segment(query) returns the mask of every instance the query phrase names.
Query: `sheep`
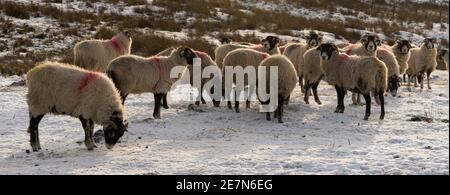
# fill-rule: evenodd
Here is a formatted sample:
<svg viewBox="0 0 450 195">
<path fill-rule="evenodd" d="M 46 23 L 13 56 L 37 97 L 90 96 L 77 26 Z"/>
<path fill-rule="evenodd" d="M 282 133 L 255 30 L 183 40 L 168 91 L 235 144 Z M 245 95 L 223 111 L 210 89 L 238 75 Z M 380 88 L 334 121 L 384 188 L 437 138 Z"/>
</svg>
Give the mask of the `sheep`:
<svg viewBox="0 0 450 195">
<path fill-rule="evenodd" d="M 309 104 L 309 100 L 310 90 L 308 89 L 312 88 L 312 92 L 314 93 L 314 98 L 317 104 L 322 104 L 319 98 L 317 91 L 318 86 L 320 82 L 323 77 L 323 73 L 320 67 L 320 53 L 317 49 L 317 47 L 314 47 L 306 51 L 303 57 L 304 61 L 303 66 L 303 70 L 304 88 L 305 93 L 304 94 L 304 100 L 306 104 Z"/>
<path fill-rule="evenodd" d="M 394 98 L 397 94 L 397 91 L 400 85 L 400 79 L 401 81 L 400 72 L 400 67 L 395 55 L 389 48 L 379 47 L 377 51 L 376 57 L 380 60 L 385 63 L 385 64 L 388 69 L 388 90 Z"/>
<path fill-rule="evenodd" d="M 104 72 L 107 70 L 109 62 L 115 58 L 119 56 L 125 55 L 129 55 L 131 51 L 132 38 L 130 32 L 126 31 L 120 33 L 116 35 L 110 40 L 88 40 L 82 41 L 76 44 L 73 50 L 74 54 L 74 64 L 81 67 L 86 69 L 100 72 Z"/>
<path fill-rule="evenodd" d="M 274 113 L 274 118 L 277 118 L 279 123 L 283 123 L 284 102 L 288 100 L 290 96 L 298 81 L 298 77 L 294 66 L 290 60 L 286 56 L 282 55 L 274 55 L 267 58 L 261 62 L 260 66 L 266 68 L 266 87 L 270 86 L 270 72 L 269 67 L 278 67 L 278 93 L 277 108 Z M 266 119 L 269 120 L 271 119 L 270 113 L 268 111 L 266 114 Z M 263 101 L 260 100 L 261 104 L 268 104 L 270 101 L 270 97 L 269 100 Z M 258 75 L 262 75 L 260 72 Z"/>
<path fill-rule="evenodd" d="M 57 62 L 44 62 L 39 64 L 27 73 L 27 79 L 28 93 L 26 94 L 30 118 L 28 130 L 30 134 L 30 143 L 33 151 L 37 151 L 41 149 L 39 138 L 38 127 L 41 120 L 45 114 L 49 113 L 67 115 L 79 118 L 85 132 L 85 144 L 88 150 L 92 150 L 96 147 L 93 140 L 94 123 L 102 125 L 104 130 L 106 147 L 111 150 L 127 129 L 127 124 L 124 120 L 124 113 L 119 94 L 113 83 L 105 74 L 96 72 L 88 71 L 73 65 L 59 63 Z"/>
<path fill-rule="evenodd" d="M 440 53 L 437 56 L 437 69 L 442 70 L 448 70 L 449 53 L 448 50 L 449 49 L 441 48 L 438 53 Z"/>
<path fill-rule="evenodd" d="M 373 56 L 350 56 L 344 53 L 340 53 L 338 48 L 335 44 L 321 44 L 317 49 L 320 53 L 321 59 L 320 66 L 325 76 L 325 80 L 331 85 L 334 85 L 338 96 L 338 104 L 335 113 L 343 113 L 345 108 L 344 103 L 344 97 L 347 90 L 351 90 L 363 94 L 366 102 L 366 112 L 363 120 L 368 120 L 371 110 L 371 98 L 370 93 L 373 93 L 376 101 L 378 101 L 381 106 L 380 120 L 384 119 L 385 114 L 384 105 L 384 94 L 387 88 L 387 68 L 385 64 L 377 58 Z"/>
<path fill-rule="evenodd" d="M 127 96 L 130 94 L 136 94 L 148 92 L 154 93 L 155 103 L 153 117 L 159 119 L 161 118 L 160 110 L 162 97 L 167 94 L 171 87 L 178 79 L 176 78 L 170 78 L 171 69 L 176 66 L 185 66 L 193 64 L 193 60 L 196 56 L 192 49 L 185 47 L 179 47 L 171 53 L 171 55 L 166 57 L 160 56 L 156 56 L 148 58 L 132 55 L 122 56 L 115 59 L 110 63 L 107 72 L 108 76 L 112 79 L 115 85 L 120 92 L 120 95 L 122 99 L 122 104 L 124 104 Z M 165 107 L 168 105 L 162 105 Z"/>
<path fill-rule="evenodd" d="M 426 38 L 423 43 L 419 48 L 415 48 L 411 49 L 411 56 L 408 62 L 409 66 L 406 73 L 410 79 L 408 81 L 408 88 L 410 91 L 410 83 L 412 78 L 417 78 L 417 79 L 421 85 L 421 89 L 423 89 L 423 74 L 427 73 L 427 81 L 428 89 L 431 89 L 429 77 L 431 73 L 435 70 L 437 65 L 436 58 L 437 54 L 437 50 L 435 47 L 436 40 L 432 38 Z M 415 85 L 416 87 L 416 82 Z"/>
<path fill-rule="evenodd" d="M 216 72 L 219 73 L 220 78 L 218 78 L 220 83 L 222 80 L 221 76 L 222 78 L 221 72 L 219 68 L 215 62 L 207 53 L 199 51 L 194 51 L 197 57 L 201 58 L 201 70 L 203 73 L 203 70 L 207 67 L 216 69 Z M 199 94 L 201 98 L 202 104 L 206 103 L 203 97 L 204 84 L 211 80 L 213 78 L 202 78 L 201 81 L 201 86 L 202 87 L 198 88 Z M 193 72 L 193 66 L 188 66 L 188 68 L 190 75 L 190 82 L 191 86 L 194 86 L 193 81 L 194 77 Z M 219 107 L 220 103 L 220 100 L 216 100 L 215 98 L 211 97 L 213 104 L 215 107 Z M 213 87 L 208 90 L 211 95 L 215 91 Z M 198 105 L 201 103 L 197 100 L 194 104 Z"/>
<path fill-rule="evenodd" d="M 303 58 L 304 53 L 309 49 L 317 46 L 321 43 L 323 38 L 323 34 L 319 34 L 313 31 L 312 31 L 304 38 L 306 38 L 307 44 L 297 43 L 293 44 L 289 44 L 284 50 L 283 55 L 287 56 L 291 61 L 294 64 L 296 72 L 299 77 L 299 84 L 303 92 L 303 71 L 302 69 L 304 61 Z"/>
<path fill-rule="evenodd" d="M 233 51 L 232 51 L 226 55 L 223 61 L 224 68 L 225 67 L 229 66 L 230 67 L 242 66 L 245 70 L 245 67 L 249 66 L 253 66 L 257 71 L 257 68 L 263 60 L 270 56 L 269 55 L 269 54 L 251 49 L 237 49 Z M 235 106 L 235 110 L 238 114 L 240 112 L 239 107 L 239 98 L 236 97 Z M 236 82 L 236 78 L 233 78 L 233 83 L 229 82 L 225 83 L 225 87 L 229 89 L 230 89 L 232 84 Z M 244 77 L 244 85 L 249 85 L 248 77 Z M 243 90 L 238 87 L 236 87 L 236 94 L 238 94 Z M 250 90 L 256 86 L 250 84 L 249 88 L 249 92 L 253 90 Z M 231 102 L 231 101 L 228 101 L 228 108 L 232 109 Z M 249 108 L 250 107 L 250 103 L 247 99 L 246 105 L 247 103 L 246 107 Z"/>
<path fill-rule="evenodd" d="M 390 50 L 394 53 L 400 67 L 399 72 L 400 75 L 404 75 L 405 74 L 408 67 L 408 61 L 410 57 L 410 50 L 412 47 L 411 43 L 407 40 L 397 40 L 395 44 L 394 45 L 390 47 Z M 387 48 L 389 49 L 389 47 L 384 47 Z"/>
<path fill-rule="evenodd" d="M 265 52 L 271 55 L 278 54 L 280 54 L 278 47 L 280 40 L 278 37 L 271 36 L 267 36 L 266 38 L 261 41 L 263 45 L 255 45 L 251 46 L 245 45 L 233 44 L 233 43 L 221 45 L 215 49 L 214 53 L 215 55 L 215 61 L 219 68 L 223 71 L 224 66 L 223 65 L 223 61 L 226 55 L 230 52 L 237 49 L 243 48 L 247 48 L 254 49 L 261 52 Z"/>
<path fill-rule="evenodd" d="M 255 45 L 255 44 L 247 42 L 234 42 L 231 38 L 227 37 L 221 37 L 223 38 L 219 38 L 219 43 L 220 41 L 221 45 L 233 43 L 234 44 L 242 45 L 251 46 Z"/>
</svg>

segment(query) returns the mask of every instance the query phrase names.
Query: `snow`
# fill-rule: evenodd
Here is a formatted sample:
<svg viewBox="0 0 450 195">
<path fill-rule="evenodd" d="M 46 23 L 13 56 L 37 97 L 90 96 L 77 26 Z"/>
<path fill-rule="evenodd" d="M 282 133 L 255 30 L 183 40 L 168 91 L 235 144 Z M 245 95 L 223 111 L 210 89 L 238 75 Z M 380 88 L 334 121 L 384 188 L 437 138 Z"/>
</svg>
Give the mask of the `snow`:
<svg viewBox="0 0 450 195">
<path fill-rule="evenodd" d="M 281 124 L 274 121 L 265 121 L 265 115 L 257 111 L 257 103 L 253 102 L 250 110 L 242 109 L 240 114 L 226 108 L 223 102 L 220 108 L 213 107 L 210 103 L 200 106 L 194 112 L 188 109 L 189 102 L 182 101 L 183 97 L 190 95 L 191 91 L 187 85 L 177 85 L 169 95 L 170 109 L 161 111 L 163 119 L 155 120 L 151 117 L 154 103 L 152 94 L 130 95 L 125 106 L 130 127 L 122 139 L 112 150 L 107 150 L 101 142 L 94 151 L 87 151 L 84 145 L 76 144 L 84 139 L 84 134 L 80 123 L 77 119 L 66 116 L 47 115 L 42 121 L 40 127 L 40 137 L 43 151 L 26 153 L 30 148 L 26 131 L 28 120 L 26 100 L 26 87 L 7 87 L 10 83 L 20 80 L 20 77 L 0 77 L 0 120 L 2 124 L 0 128 L 0 174 L 449 174 L 449 125 L 440 120 L 449 118 L 449 88 L 447 71 L 434 71 L 432 75 L 432 90 L 415 89 L 410 93 L 402 86 L 398 97 L 386 97 L 386 118 L 382 121 L 378 120 L 380 106 L 372 105 L 372 115 L 369 121 L 363 121 L 364 107 L 350 106 L 350 93 L 346 98 L 346 110 L 344 114 L 333 114 L 336 103 L 335 89 L 323 82 L 318 88 L 323 105 L 317 105 L 312 100 L 310 105 L 305 105 L 298 85 L 285 112 L 285 123 Z M 432 123 L 406 121 L 412 116 L 426 114 L 434 119 Z"/>
</svg>

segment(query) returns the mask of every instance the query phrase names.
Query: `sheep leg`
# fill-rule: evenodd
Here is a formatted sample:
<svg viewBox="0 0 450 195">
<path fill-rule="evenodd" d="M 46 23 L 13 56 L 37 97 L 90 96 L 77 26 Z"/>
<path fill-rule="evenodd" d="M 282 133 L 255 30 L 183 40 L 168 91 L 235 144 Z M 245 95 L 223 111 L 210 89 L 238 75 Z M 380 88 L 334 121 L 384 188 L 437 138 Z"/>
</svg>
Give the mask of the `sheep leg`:
<svg viewBox="0 0 450 195">
<path fill-rule="evenodd" d="M 80 122 L 81 121 L 83 129 L 84 129 L 85 135 L 85 139 L 84 143 L 88 150 L 92 151 L 93 149 L 97 147 L 94 142 L 93 138 L 94 124 L 92 120 L 90 119 L 86 119 L 81 116 L 79 118 Z"/>
<path fill-rule="evenodd" d="M 428 89 L 430 89 L 431 91 L 430 78 L 431 71 L 427 71 L 427 81 Z"/>
<path fill-rule="evenodd" d="M 33 151 L 37 151 L 41 149 L 39 138 L 38 127 L 40 122 L 44 115 L 39 115 L 36 117 L 31 116 L 31 113 L 30 115 L 30 120 L 29 124 L 28 131 L 30 134 L 30 144 L 32 148 Z"/>
<path fill-rule="evenodd" d="M 128 95 L 129 94 L 122 95 L 124 94 L 121 94 L 122 104 L 123 106 L 127 97 Z"/>
<path fill-rule="evenodd" d="M 240 113 L 239 103 L 241 103 L 237 100 L 235 100 L 235 109 L 236 113 Z"/>
<path fill-rule="evenodd" d="M 210 96 L 212 100 L 213 104 L 215 107 L 219 107 L 220 105 L 220 100 L 216 100 L 215 98 L 211 96 L 211 94 L 214 94 L 214 87 L 211 87 L 210 91 Z"/>
<path fill-rule="evenodd" d="M 345 109 L 344 103 L 342 102 L 344 102 L 345 90 L 341 88 L 336 86 L 337 98 L 338 103 L 337 107 L 335 111 L 335 113 L 343 113 Z"/>
<path fill-rule="evenodd" d="M 320 82 L 320 79 L 319 81 L 313 84 L 312 88 L 314 96 L 314 98 L 317 104 L 321 105 L 322 104 L 319 98 L 317 90 L 318 86 Z"/>
<path fill-rule="evenodd" d="M 414 87 L 418 87 L 417 82 L 417 80 L 420 78 L 417 76 L 413 76 L 412 79 L 414 79 Z M 419 82 L 420 82 L 420 81 L 419 80 Z"/>
<path fill-rule="evenodd" d="M 383 120 L 385 115 L 385 109 L 384 100 L 384 96 L 382 92 L 380 93 L 379 93 L 378 97 L 379 95 L 379 97 L 381 109 L 380 120 Z"/>
<path fill-rule="evenodd" d="M 337 113 L 339 112 L 340 106 L 340 92 L 338 87 L 336 85 L 335 87 L 337 95 L 337 106 L 334 112 Z"/>
<path fill-rule="evenodd" d="M 271 116 L 270 112 L 266 112 L 266 118 L 269 122 L 271 120 Z"/>
<path fill-rule="evenodd" d="M 232 105 L 231 101 L 227 101 L 227 105 L 229 109 L 232 109 Z"/>
<path fill-rule="evenodd" d="M 301 89 L 301 92 L 305 93 L 303 92 L 305 92 L 304 87 L 304 86 L 303 82 L 304 84 L 303 80 L 303 76 L 299 76 L 299 85 Z"/>
<path fill-rule="evenodd" d="M 155 95 L 154 93 L 155 103 L 155 104 L 153 116 L 156 119 L 160 119 L 161 117 L 160 111 L 161 107 L 161 101 L 164 95 L 165 94 L 157 93 Z"/>
<path fill-rule="evenodd" d="M 167 98 L 167 94 L 165 94 L 163 95 L 162 104 L 163 108 L 168 109 L 169 109 Z"/>
<path fill-rule="evenodd" d="M 371 98 L 370 93 L 366 94 L 363 95 L 366 102 L 366 110 L 364 118 L 364 120 L 368 120 L 369 117 L 371 113 Z M 383 97 L 384 99 L 384 96 Z"/>
<path fill-rule="evenodd" d="M 409 92 L 413 91 L 411 89 L 411 77 L 412 76 L 408 75 L 407 88 Z"/>
<path fill-rule="evenodd" d="M 310 87 L 310 84 L 307 82 L 306 81 L 304 87 L 305 91 L 304 96 L 304 100 L 305 104 L 309 104 L 309 100 L 310 92 L 309 94 L 310 90 L 309 91 Z"/>
<path fill-rule="evenodd" d="M 278 121 L 279 123 L 283 123 L 284 122 L 282 118 L 283 118 L 284 105 L 284 101 L 285 101 L 284 97 L 280 96 L 278 98 L 278 109 L 277 107 L 278 115 L 277 114 Z"/>
<path fill-rule="evenodd" d="M 421 75 L 418 75 L 417 79 L 420 85 L 420 88 L 423 89 L 423 85 L 424 79 L 423 74 L 419 74 Z"/>
</svg>

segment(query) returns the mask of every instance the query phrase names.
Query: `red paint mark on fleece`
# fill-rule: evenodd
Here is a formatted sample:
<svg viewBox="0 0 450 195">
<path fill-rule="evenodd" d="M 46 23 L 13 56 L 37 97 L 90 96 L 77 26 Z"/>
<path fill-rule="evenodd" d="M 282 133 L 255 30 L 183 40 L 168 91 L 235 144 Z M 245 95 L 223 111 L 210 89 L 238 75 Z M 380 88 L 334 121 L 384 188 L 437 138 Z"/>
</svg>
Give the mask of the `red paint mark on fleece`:
<svg viewBox="0 0 450 195">
<path fill-rule="evenodd" d="M 204 58 L 209 56 L 207 53 L 199 51 L 195 51 L 196 55 L 201 58 Z"/>
<path fill-rule="evenodd" d="M 264 53 L 259 54 L 261 55 L 261 57 L 263 60 L 267 58 L 268 56 L 269 58 L 269 55 Z"/>
<path fill-rule="evenodd" d="M 377 49 L 383 53 L 387 53 L 388 52 L 385 48 L 379 47 L 381 48 Z"/>
<path fill-rule="evenodd" d="M 99 76 L 96 72 L 87 72 L 84 77 L 83 77 L 80 85 L 78 89 L 79 91 L 80 92 L 81 92 L 88 86 L 91 81 Z"/>
<path fill-rule="evenodd" d="M 123 55 L 124 53 L 122 45 L 114 38 L 110 40 L 112 41 L 111 42 L 113 46 L 116 51 L 117 54 L 119 55 Z"/>
<path fill-rule="evenodd" d="M 349 48 L 346 52 L 346 54 L 351 55 L 353 50 L 353 48 Z"/>
<path fill-rule="evenodd" d="M 346 61 L 348 61 L 350 57 L 349 55 L 345 54 L 341 54 L 338 60 L 339 62 L 340 63 Z"/>
<path fill-rule="evenodd" d="M 156 62 L 156 65 L 158 72 L 159 79 L 158 80 L 160 79 L 162 72 L 160 60 L 161 62 L 161 60 L 159 56 L 153 56 L 155 57 L 151 57 L 150 60 Z"/>
</svg>

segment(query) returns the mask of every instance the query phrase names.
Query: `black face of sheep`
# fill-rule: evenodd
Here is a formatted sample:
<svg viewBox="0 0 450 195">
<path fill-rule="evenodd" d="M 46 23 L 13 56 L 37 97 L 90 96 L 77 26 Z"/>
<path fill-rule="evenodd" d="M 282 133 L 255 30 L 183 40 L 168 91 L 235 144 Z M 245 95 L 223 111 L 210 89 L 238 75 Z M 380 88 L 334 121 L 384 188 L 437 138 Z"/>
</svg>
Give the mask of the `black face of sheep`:
<svg viewBox="0 0 450 195">
<path fill-rule="evenodd" d="M 277 37 L 273 36 L 267 36 L 266 38 L 261 41 L 263 45 L 266 49 L 271 50 L 275 48 L 280 41 L 281 40 Z"/>
<path fill-rule="evenodd" d="M 128 31 L 126 31 L 122 33 L 128 38 L 131 39 L 131 33 Z"/>
<path fill-rule="evenodd" d="M 405 54 L 407 54 L 412 47 L 409 41 L 407 40 L 398 40 L 396 41 L 397 45 L 397 49 L 400 53 Z"/>
<path fill-rule="evenodd" d="M 322 41 L 323 35 L 321 34 L 311 33 L 305 37 L 310 48 L 311 47 L 315 47 Z"/>
<path fill-rule="evenodd" d="M 190 48 L 185 48 L 180 51 L 180 56 L 186 59 L 188 64 L 191 65 L 193 65 L 193 59 L 198 57 L 196 55 Z"/>
<path fill-rule="evenodd" d="M 220 43 L 223 44 L 228 44 L 232 42 L 232 39 L 227 37 L 223 37 L 219 39 Z"/>
<path fill-rule="evenodd" d="M 400 86 L 401 78 L 395 75 L 394 75 L 388 78 L 388 90 L 394 98 L 395 97 L 396 97 L 398 89 Z"/>
<path fill-rule="evenodd" d="M 320 53 L 320 57 L 321 55 L 322 60 L 329 60 L 331 57 L 333 53 L 333 52 L 337 52 L 338 50 L 337 46 L 333 44 L 325 43 L 323 44 L 322 44 L 315 50 L 318 50 Z"/>
<path fill-rule="evenodd" d="M 366 35 L 362 37 L 360 41 L 364 46 L 364 47 L 367 51 L 371 51 L 372 52 L 377 50 L 377 46 L 381 44 L 381 42 L 377 35 Z"/>
<path fill-rule="evenodd" d="M 424 43 L 428 49 L 434 49 L 435 47 L 434 43 L 435 44 L 437 42 L 436 39 L 430 38 L 428 38 L 424 40 Z"/>
<path fill-rule="evenodd" d="M 127 132 L 128 124 L 128 123 L 122 119 L 121 115 L 117 112 L 114 112 L 110 118 L 110 123 L 104 127 L 104 133 L 106 146 L 108 149 L 112 149 L 117 142 L 123 135 L 126 130 Z"/>
</svg>

